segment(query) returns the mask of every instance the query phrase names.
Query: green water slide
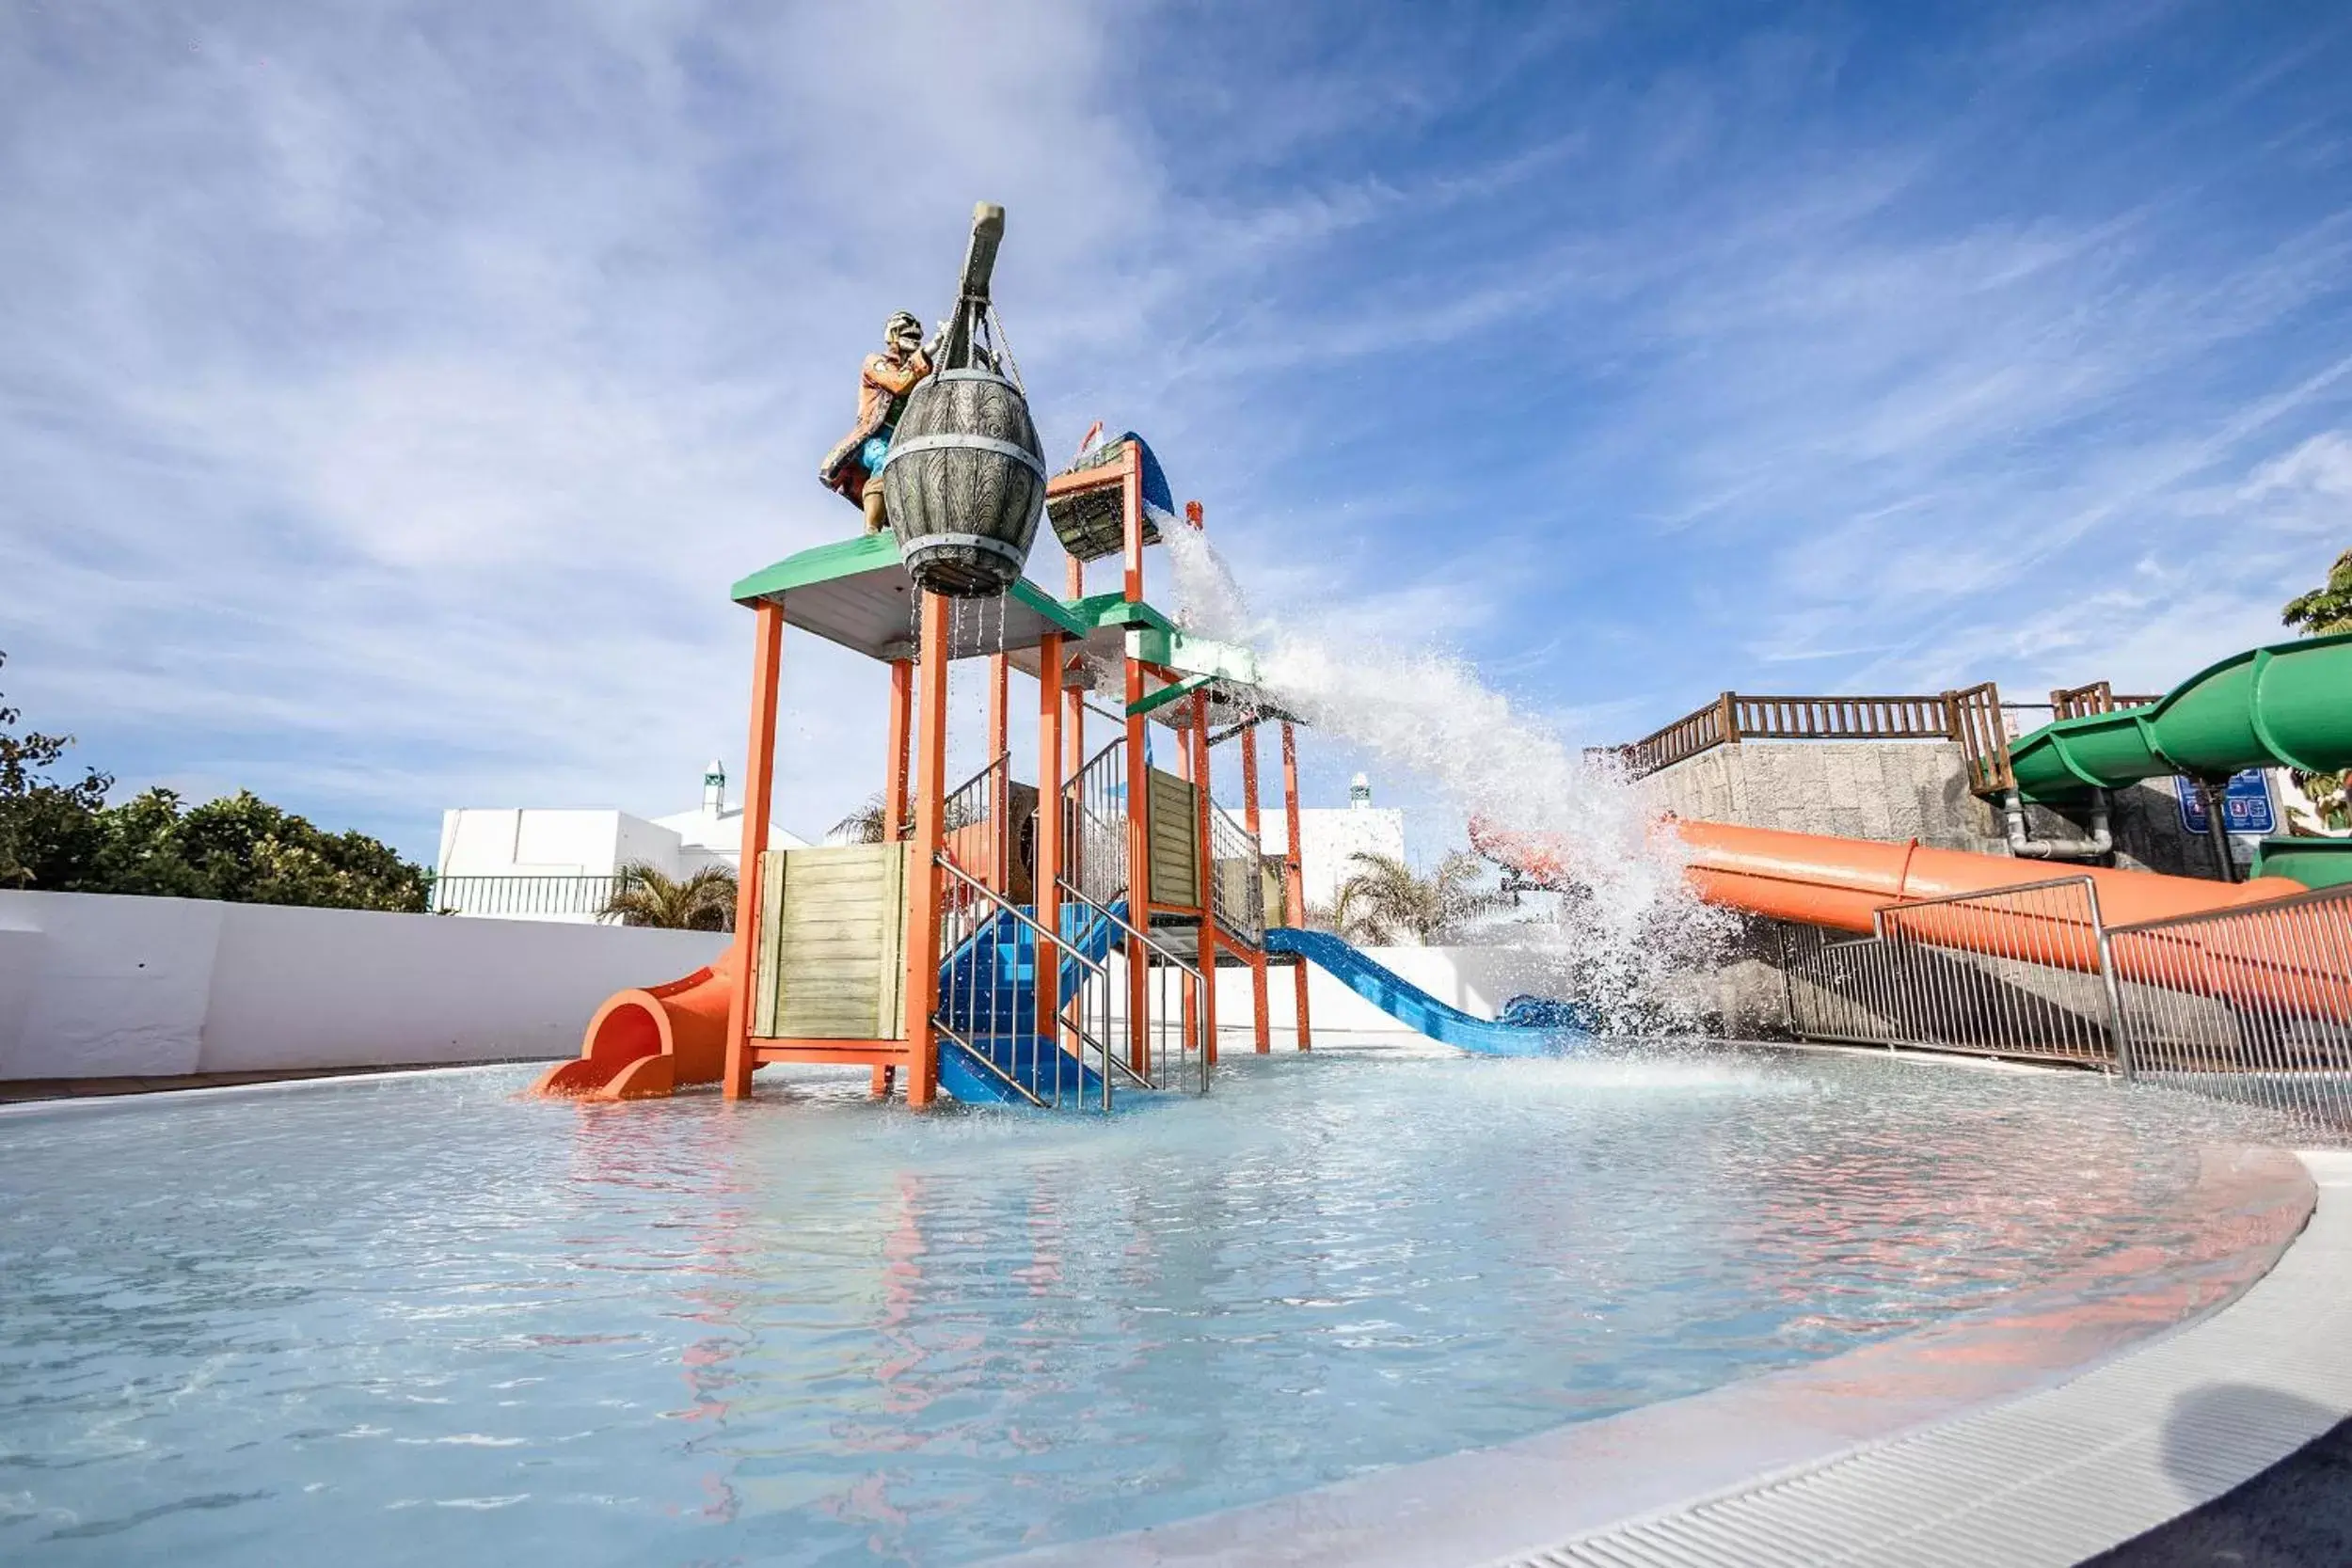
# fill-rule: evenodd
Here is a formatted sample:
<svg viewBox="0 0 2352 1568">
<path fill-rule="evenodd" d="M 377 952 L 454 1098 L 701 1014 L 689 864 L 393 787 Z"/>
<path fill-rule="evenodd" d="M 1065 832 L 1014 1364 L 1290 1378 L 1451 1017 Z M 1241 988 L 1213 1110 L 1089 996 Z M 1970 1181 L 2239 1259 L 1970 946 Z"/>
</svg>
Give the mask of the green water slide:
<svg viewBox="0 0 2352 1568">
<path fill-rule="evenodd" d="M 2009 750 L 2017 788 L 2025 800 L 2055 805 L 2083 801 L 2096 789 L 2124 787 L 2146 778 L 2177 775 L 2217 780 L 2254 767 L 2285 767 L 2310 771 L 2337 771 L 2352 766 L 2352 632 L 2256 648 L 2213 664 L 2150 706 L 2058 721 L 2016 740 Z"/>
<path fill-rule="evenodd" d="M 2249 768 L 2284 767 L 2313 773 L 2352 768 L 2352 632 L 2265 646 L 2222 660 L 2187 680 L 2153 705 L 2056 721 L 2011 743 L 2009 755 L 2018 792 L 2026 800 L 2059 806 L 2082 802 L 2099 789 L 2122 787 L 2149 778 L 2178 774 L 2217 782 Z M 2285 876 L 2313 888 L 2352 882 L 2352 840 L 2269 838 L 2257 850 L 2253 873 Z"/>
</svg>

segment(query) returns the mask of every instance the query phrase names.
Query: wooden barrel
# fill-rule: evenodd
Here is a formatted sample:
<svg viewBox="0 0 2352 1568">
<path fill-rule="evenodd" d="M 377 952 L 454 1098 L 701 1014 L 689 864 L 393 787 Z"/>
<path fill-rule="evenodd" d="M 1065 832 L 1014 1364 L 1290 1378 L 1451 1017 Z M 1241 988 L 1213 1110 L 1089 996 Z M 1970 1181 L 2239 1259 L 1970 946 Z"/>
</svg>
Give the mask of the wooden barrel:
<svg viewBox="0 0 2352 1568">
<path fill-rule="evenodd" d="M 892 437 L 882 473 L 887 512 L 908 570 L 920 588 L 958 598 L 992 597 L 1005 592 L 1023 571 L 1042 513 L 1047 473 L 1025 396 L 1012 382 L 990 371 L 970 369 L 941 372 L 915 387 Z"/>
</svg>

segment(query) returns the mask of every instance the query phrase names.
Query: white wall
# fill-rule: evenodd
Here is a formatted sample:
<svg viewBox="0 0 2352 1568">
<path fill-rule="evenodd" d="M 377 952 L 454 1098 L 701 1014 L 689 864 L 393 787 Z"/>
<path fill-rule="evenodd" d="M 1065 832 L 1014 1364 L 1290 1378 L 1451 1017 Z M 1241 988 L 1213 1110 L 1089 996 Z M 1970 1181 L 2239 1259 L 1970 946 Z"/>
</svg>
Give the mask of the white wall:
<svg viewBox="0 0 2352 1568">
<path fill-rule="evenodd" d="M 608 876 L 624 861 L 644 860 L 669 873 L 678 859 L 679 835 L 654 824 L 613 810 L 468 808 L 445 812 L 438 876 Z"/>
<path fill-rule="evenodd" d="M 706 807 L 651 821 L 610 809 L 532 808 L 463 808 L 445 811 L 437 875 L 443 877 L 536 877 L 611 876 L 624 863 L 643 863 L 668 876 L 682 877 L 710 865 L 737 866 L 741 836 L 741 810 L 714 812 Z M 771 848 L 803 847 L 803 842 L 771 822 L 769 842 Z"/>
<path fill-rule="evenodd" d="M 1404 812 L 1396 808 L 1364 806 L 1344 808 L 1302 808 L 1300 815 L 1301 887 L 1307 902 L 1327 908 L 1336 899 L 1339 885 L 1363 869 L 1352 861 L 1356 853 L 1372 853 L 1404 861 L 1406 854 Z M 1278 802 L 1274 809 L 1262 811 L 1261 848 L 1266 853 L 1281 853 L 1287 846 L 1287 820 Z"/>
<path fill-rule="evenodd" d="M 191 1072 L 446 1063 L 574 1054 L 592 1011 L 613 990 L 671 980 L 712 960 L 730 939 L 723 934 L 67 894 L 0 892 L 0 1079 L 183 1074 Z"/>
</svg>

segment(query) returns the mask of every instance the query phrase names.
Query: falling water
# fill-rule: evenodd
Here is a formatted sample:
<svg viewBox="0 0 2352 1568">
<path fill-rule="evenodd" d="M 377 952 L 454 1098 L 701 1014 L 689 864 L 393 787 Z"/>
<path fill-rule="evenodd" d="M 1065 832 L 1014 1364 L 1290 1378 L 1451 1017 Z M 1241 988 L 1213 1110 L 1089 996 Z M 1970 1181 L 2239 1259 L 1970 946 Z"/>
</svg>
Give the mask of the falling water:
<svg viewBox="0 0 2352 1568">
<path fill-rule="evenodd" d="M 1650 816 L 1619 768 L 1586 757 L 1544 719 L 1517 707 L 1457 657 L 1313 614 L 1259 616 L 1203 533 L 1179 527 L 1167 531 L 1184 626 L 1203 635 L 1253 647 L 1271 699 L 1317 728 L 1341 736 L 1426 781 L 1467 817 L 1557 845 L 1582 890 L 1562 895 L 1550 920 L 1533 925 L 1489 922 L 1473 938 L 1534 947 L 1546 973 L 1528 981 L 1588 1001 L 1626 1031 L 1684 1022 L 1692 995 L 1674 978 L 1720 956 L 1735 927 L 1730 917 L 1698 903 L 1688 890 L 1672 836 L 1654 833 Z"/>
</svg>

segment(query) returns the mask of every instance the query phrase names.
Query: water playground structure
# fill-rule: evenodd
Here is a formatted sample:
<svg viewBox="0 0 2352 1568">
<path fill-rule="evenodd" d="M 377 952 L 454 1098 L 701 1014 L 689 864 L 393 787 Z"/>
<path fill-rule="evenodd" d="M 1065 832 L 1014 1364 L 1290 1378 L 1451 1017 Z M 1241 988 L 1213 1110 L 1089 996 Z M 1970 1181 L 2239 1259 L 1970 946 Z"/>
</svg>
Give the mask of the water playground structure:
<svg viewBox="0 0 2352 1568">
<path fill-rule="evenodd" d="M 1506 1055 L 1555 1052 L 1584 1034 L 1574 998 L 1527 1022 L 1480 1019 L 1442 1003 L 1335 936 L 1305 928 L 1297 857 L 1297 719 L 1265 687 L 1250 649 L 1192 633 L 1145 598 L 1145 552 L 1173 529 L 1203 526 L 1200 502 L 1178 514 L 1164 473 L 1140 436 L 1089 442 L 1075 464 L 1050 476 L 989 292 L 1002 211 L 981 209 L 936 369 L 908 398 L 877 478 L 888 496 L 889 531 L 799 552 L 734 584 L 755 625 L 743 847 L 733 945 L 707 970 L 611 998 L 590 1021 L 580 1055 L 543 1075 L 542 1093 L 628 1101 L 716 1082 L 738 1099 L 768 1063 L 863 1064 L 880 1093 L 1015 1105 L 1111 1108 L 1123 1093 L 1207 1086 L 1218 1050 L 1216 971 L 1248 969 L 1254 1049 L 1268 1051 L 1273 972 L 1290 970 L 1297 1045 L 1311 1046 L 1306 965 L 1314 964 L 1416 1032 L 1466 1050 Z M 2220 784 L 2243 768 L 2352 766 L 2352 634 L 2260 648 L 2216 664 L 2155 702 L 2070 715 L 2011 741 L 1997 713 L 1952 693 L 1950 724 L 1969 740 L 1971 785 L 2009 820 L 2009 855 L 1669 817 L 1657 830 L 1701 900 L 1818 934 L 1860 936 L 1904 944 L 2093 975 L 2106 985 L 2120 1065 L 2124 982 L 2316 1022 L 2335 1041 L 2352 1016 L 2344 903 L 2313 892 L 2352 879 L 2344 840 L 2267 842 L 2249 880 L 2213 879 L 2089 863 L 2107 852 L 2107 791 L 2170 773 L 2200 780 L 2217 809 Z M 882 660 L 891 672 L 881 843 L 768 851 L 782 649 L 787 626 Z M 967 660 L 986 661 L 989 763 L 968 781 L 946 777 L 949 671 Z M 1574 889 L 1577 847 L 1473 821 L 1472 845 L 1529 888 Z M 1279 727 L 1288 850 L 1271 858 L 1260 848 L 1259 731 Z M 1012 673 L 1035 683 L 1040 743 L 1030 777 L 1019 779 L 1006 740 Z M 1021 575 L 1041 517 L 1049 516 L 1069 558 L 1060 595 Z M 2090 816 L 2088 842 L 2034 842 L 2023 827 L 2027 803 Z M 1212 798 L 1219 748 L 1236 749 L 1245 807 L 1237 819 Z M 1116 557 L 1119 587 L 1089 594 L 1088 566 Z M 1118 732 L 1089 751 L 1089 712 Z M 1154 765 L 1153 731 L 1175 767 Z"/>
<path fill-rule="evenodd" d="M 2316 638 L 2223 661 L 2163 698 L 2087 701 L 2014 737 L 1989 689 L 1919 699 L 1734 699 L 1629 759 L 1626 787 L 1775 766 L 1766 736 L 1932 738 L 1987 851 L 1653 812 L 1655 855 L 1777 944 L 1791 1028 L 1807 1038 L 2042 1055 L 2208 1093 L 2113 1092 L 2087 1073 L 1951 1070 L 1874 1052 L 1634 1049 L 1599 1059 L 1588 997 L 1471 1016 L 1306 925 L 1297 750 L 1308 719 L 1352 721 L 1146 600 L 1146 552 L 1203 526 L 1147 446 L 1114 436 L 1050 474 L 988 288 L 1002 215 L 985 211 L 929 370 L 899 405 L 862 401 L 855 500 L 882 530 L 805 550 L 744 577 L 754 670 L 736 920 L 730 946 L 681 978 L 616 993 L 541 1096 L 636 1101 L 715 1085 L 740 1101 L 763 1066 L 863 1067 L 881 1094 L 1008 1108 L 1013 1115 L 847 1114 L 866 1075 L 834 1072 L 748 1118 L 699 1094 L 657 1113 L 516 1101 L 523 1069 L 5 1108 L 0 1184 L 15 1199 L 0 1323 L 13 1363 L 11 1449 L 25 1462 L 0 1536 L 45 1560 L 306 1561 L 328 1540 L 354 1564 L 573 1553 L 614 1560 L 1616 1563 L 2088 1560 L 2247 1481 L 2352 1415 L 2352 886 L 2341 840 L 2265 844 L 2253 877 L 2106 864 L 2124 849 L 2139 779 L 2352 763 L 2352 638 Z M 768 850 L 787 627 L 882 661 L 888 673 L 879 828 L 872 842 Z M 1320 970 L 1452 1052 L 1418 1043 L 1318 1052 L 1302 1095 L 1287 1064 L 1227 1073 L 1208 1101 L 1220 1042 L 1311 1035 L 1309 975 Z M 1596 897 L 1595 846 L 1475 821 L 1473 842 L 1521 886 Z M 6 934 L 19 952 L 193 901 L 0 893 L 59 911 L 54 927 Z M 947 771 L 955 666 L 987 685 L 984 765 Z M 379 971 L 383 933 L 485 934 L 406 914 L 272 911 L 368 941 Z M 707 954 L 701 934 L 543 927 L 614 948 Z M 1049 518 L 1070 564 L 1057 593 L 1026 577 L 1034 533 Z M 266 984 L 231 987 L 305 1021 L 282 939 Z M 1011 702 L 1034 694 L 1037 745 L 1011 752 Z M 1279 746 L 1279 804 L 1260 801 L 1258 751 Z M 1283 852 L 1260 843 L 1262 809 L 1288 818 Z"/>
</svg>

